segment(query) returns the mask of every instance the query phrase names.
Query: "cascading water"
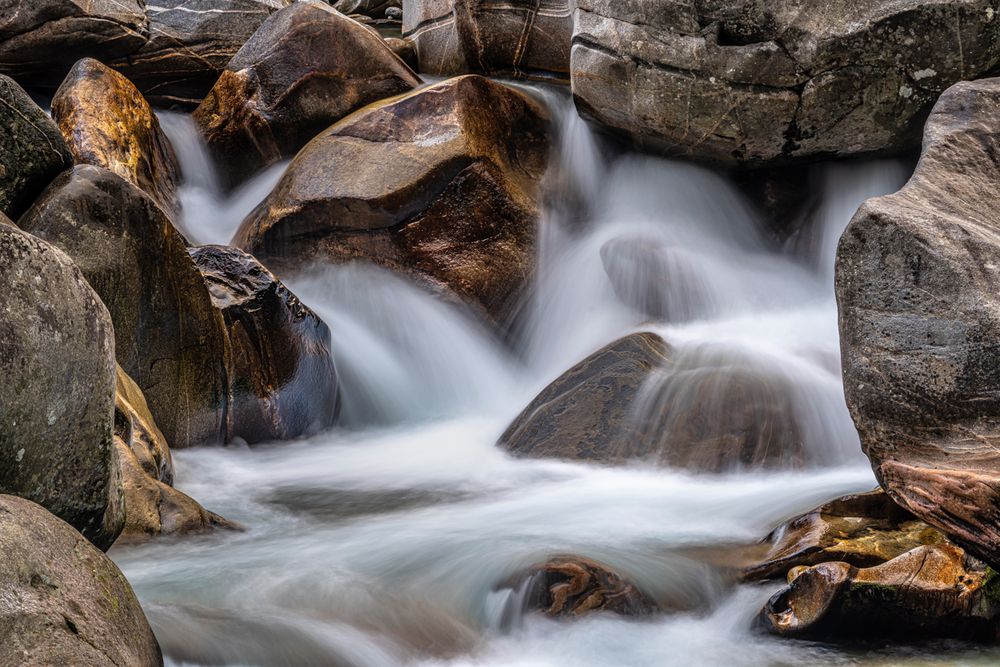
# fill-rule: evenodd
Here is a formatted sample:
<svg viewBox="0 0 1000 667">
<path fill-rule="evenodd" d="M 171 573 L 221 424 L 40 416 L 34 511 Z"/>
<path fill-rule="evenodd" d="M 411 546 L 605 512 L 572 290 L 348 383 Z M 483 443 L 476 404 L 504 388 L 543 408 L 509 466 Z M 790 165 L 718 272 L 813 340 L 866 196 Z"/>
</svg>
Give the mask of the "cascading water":
<svg viewBox="0 0 1000 667">
<path fill-rule="evenodd" d="M 540 228 L 538 276 L 511 341 L 500 342 L 457 306 L 440 302 L 399 277 L 366 265 L 315 268 L 289 285 L 330 324 L 344 391 L 345 426 L 299 443 L 253 448 L 211 448 L 176 452 L 178 485 L 206 506 L 246 525 L 247 531 L 115 549 L 112 553 L 133 584 L 172 665 L 524 666 L 853 664 L 859 656 L 900 664 L 892 648 L 838 649 L 755 634 L 752 617 L 775 587 L 739 586 L 699 555 L 758 540 L 780 521 L 838 495 L 875 486 L 841 396 L 835 302 L 830 269 L 836 239 L 863 198 L 899 188 L 906 168 L 896 163 L 828 167 L 809 239 L 779 248 L 763 234 L 753 210 L 727 180 L 698 167 L 627 154 L 605 164 L 605 151 L 564 99 L 547 92 L 546 100 L 562 117 L 547 211 Z M 794 426 L 802 449 L 793 469 L 696 474 L 646 465 L 619 468 L 510 458 L 493 444 L 514 416 L 548 382 L 592 351 L 621 336 L 641 329 L 659 333 L 674 347 L 675 371 L 652 377 L 636 404 L 636 418 L 652 420 L 659 434 L 678 428 L 663 404 L 720 416 L 732 407 L 721 400 L 737 372 L 762 389 L 748 409 L 752 419 L 770 419 L 773 407 Z M 522 590 L 506 584 L 517 570 L 561 552 L 598 559 L 635 582 L 672 613 L 639 622 L 601 616 L 564 624 L 521 614 Z M 165 122 L 184 164 L 185 232 L 195 241 L 223 242 L 276 179 L 263 174 L 234 199 L 223 198 L 184 118 L 167 116 Z M 962 648 L 951 646 L 948 660 L 963 659 Z M 926 653 L 911 651 L 914 661 L 928 665 Z"/>
</svg>

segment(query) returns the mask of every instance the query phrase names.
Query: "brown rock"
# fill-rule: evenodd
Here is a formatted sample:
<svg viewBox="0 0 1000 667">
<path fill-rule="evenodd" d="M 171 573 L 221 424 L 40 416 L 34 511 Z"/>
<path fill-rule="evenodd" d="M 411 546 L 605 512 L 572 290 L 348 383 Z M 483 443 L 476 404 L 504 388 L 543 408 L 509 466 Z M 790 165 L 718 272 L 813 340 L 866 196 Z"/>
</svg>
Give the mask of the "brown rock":
<svg viewBox="0 0 1000 667">
<path fill-rule="evenodd" d="M 942 95 L 927 123 L 923 153 L 913 177 L 900 192 L 864 203 L 841 239 L 836 276 L 846 397 L 864 448 L 883 487 L 899 504 L 941 530 L 975 555 L 995 565 L 1000 563 L 1000 399 L 996 389 L 1000 384 L 1000 276 L 994 263 L 1000 247 L 995 207 L 984 194 L 1000 185 L 996 157 L 1000 147 L 1000 122 L 995 111 L 1000 102 L 1000 79 L 958 84 Z"/>
<path fill-rule="evenodd" d="M 140 188 L 170 214 L 176 214 L 180 207 L 177 192 L 179 168 L 175 154 L 154 113 L 139 91 L 125 77 L 95 60 L 87 58 L 76 63 L 52 100 L 52 112 L 77 164 L 89 164 L 107 169 Z"/>
<path fill-rule="evenodd" d="M 499 322 L 532 275 L 540 180 L 546 169 L 548 153 L 548 119 L 543 109 L 522 93 L 479 76 L 460 77 L 368 108 L 331 127 L 299 154 L 269 198 L 243 223 L 233 243 L 251 252 L 279 274 L 318 260 L 338 262 L 365 259 L 406 274 L 439 291 L 459 295 L 481 306 Z"/>
<path fill-rule="evenodd" d="M 222 440 L 226 390 L 224 369 L 225 335 L 221 316 L 214 307 L 206 285 L 187 252 L 186 244 L 154 201 L 126 181 L 104 169 L 82 164 L 58 178 L 20 222 L 23 228 L 65 250 L 72 257 L 107 306 L 114 322 L 118 362 L 146 395 L 151 412 L 167 439 L 175 449 Z"/>
<path fill-rule="evenodd" d="M 160 649 L 129 583 L 111 560 L 85 540 L 71 527 L 28 500 L 0 495 L 0 592 L 0 664 L 25 667 L 50 667 L 56 665 L 71 665 L 75 667 L 157 667 L 163 664 Z"/>
<path fill-rule="evenodd" d="M 215 305 L 222 313 L 228 333 L 227 375 L 230 386 L 226 426 L 226 441 L 239 437 L 251 444 L 265 441 L 290 440 L 322 430 L 334 424 L 340 410 L 337 376 L 330 350 L 330 331 L 326 324 L 253 257 L 238 249 L 220 246 L 204 246 L 190 250 L 190 254 L 205 278 Z"/>
<path fill-rule="evenodd" d="M 108 549 L 121 531 L 124 519 L 121 492 L 120 472 L 113 456 L 111 434 L 113 419 L 115 370 L 112 322 L 107 310 L 79 270 L 64 253 L 41 240 L 15 228 L 4 216 L 0 220 L 0 379 L 0 493 L 18 495 L 38 503 L 69 523 L 102 549 Z M 4 563 L 10 563 L 9 553 L 2 551 Z M 0 529 L 0 544 L 5 539 Z M 0 592 L 0 600 L 9 599 Z"/>
<path fill-rule="evenodd" d="M 236 185 L 260 169 L 294 154 L 327 126 L 353 111 L 378 100 L 409 91 L 421 83 L 419 78 L 393 53 L 378 34 L 316 0 L 302 0 L 270 16 L 235 56 L 193 116 L 230 186 Z"/>
<path fill-rule="evenodd" d="M 394 37 L 385 38 L 386 43 L 396 56 L 400 58 L 406 65 L 415 71 L 418 69 L 417 52 L 414 44 L 412 40 Z"/>
</svg>

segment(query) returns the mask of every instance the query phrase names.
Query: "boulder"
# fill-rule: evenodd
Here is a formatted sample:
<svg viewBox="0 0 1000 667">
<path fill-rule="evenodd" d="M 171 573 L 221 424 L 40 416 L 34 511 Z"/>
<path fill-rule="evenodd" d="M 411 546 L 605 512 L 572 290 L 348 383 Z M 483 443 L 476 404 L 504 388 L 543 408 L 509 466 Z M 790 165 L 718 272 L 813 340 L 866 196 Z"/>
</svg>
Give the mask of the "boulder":
<svg viewBox="0 0 1000 667">
<path fill-rule="evenodd" d="M 150 197 L 117 175 L 99 167 L 81 164 L 59 177 L 20 221 L 21 227 L 63 249 L 75 261 L 110 311 L 114 323 L 118 362 L 145 394 L 151 411 L 168 442 L 177 449 L 222 440 L 227 383 L 223 363 L 226 342 L 222 318 L 214 306 L 208 290 L 183 241 L 166 216 Z"/>
<path fill-rule="evenodd" d="M 364 259 L 405 274 L 442 294 L 457 294 L 501 321 L 533 273 L 535 232 L 539 211 L 539 182 L 547 167 L 549 141 L 548 118 L 544 110 L 526 95 L 482 77 L 466 75 L 370 107 L 341 121 L 311 142 L 295 159 L 271 195 L 242 224 L 233 243 L 254 254 L 278 274 L 318 261 L 339 262 Z"/>
<path fill-rule="evenodd" d="M 193 116 L 229 187 L 237 185 L 261 169 L 295 153 L 325 128 L 353 111 L 378 100 L 407 92 L 420 84 L 420 79 L 394 54 L 376 32 L 348 18 L 318 0 L 296 2 L 269 17 L 236 54 Z"/>
<path fill-rule="evenodd" d="M 115 370 L 112 320 L 104 306 L 81 272 L 64 253 L 45 242 L 19 230 L 0 215 L 0 318 L 0 443 L 0 492 L 31 499 L 66 521 L 102 549 L 109 548 L 121 531 L 124 519 L 119 471 L 112 448 Z"/>
<path fill-rule="evenodd" d="M 944 532 L 975 555 L 994 565 L 1000 564 L 1000 398 L 1000 276 L 995 258 L 1000 254 L 1000 228 L 988 193 L 1000 185 L 997 156 L 1000 151 L 1000 121 L 995 112 L 1000 102 L 1000 78 L 956 85 L 942 95 L 927 123 L 922 157 L 911 180 L 897 193 L 865 202 L 852 220 L 839 244 L 836 277 L 846 398 L 863 445 L 882 486 L 897 503 Z"/>
<path fill-rule="evenodd" d="M 83 539 L 73 528 L 28 500 L 4 495 L 0 499 L 0 620 L 0 664 L 27 667 L 49 667 L 55 665 L 72 665 L 76 667 L 157 667 L 163 664 L 160 649 L 133 591 L 125 577 L 110 559 Z"/>
<path fill-rule="evenodd" d="M 52 90 L 60 83 L 74 63 L 85 56 L 107 60 L 123 57 L 141 48 L 149 35 L 145 0 L 0 0 L 0 72 L 18 80 L 22 85 Z"/>
<path fill-rule="evenodd" d="M 774 530 L 764 541 L 770 546 L 764 560 L 745 568 L 744 576 L 748 581 L 783 577 L 796 569 L 830 561 L 844 562 L 857 567 L 870 567 L 882 564 L 920 546 L 945 543 L 947 539 L 944 535 L 897 505 L 882 490 L 869 493 L 850 495 L 835 499 L 805 514 L 789 520 Z"/>
<path fill-rule="evenodd" d="M 693 3 L 670 0 L 578 0 L 575 7 L 571 57 L 572 88 L 579 109 L 588 117 L 650 149 L 729 166 L 771 164 L 824 156 L 898 152 L 916 146 L 926 113 L 942 91 L 954 83 L 983 76 L 1000 62 L 1000 29 L 993 0 L 836 0 L 819 5 L 801 0 L 702 0 Z"/>
<path fill-rule="evenodd" d="M 0 213 L 17 218 L 55 177 L 72 164 L 72 157 L 56 125 L 42 109 L 37 106 L 24 90 L 8 77 L 0 75 L 0 125 L 6 130 L 0 134 Z"/>
<path fill-rule="evenodd" d="M 149 39 L 139 50 L 112 64 L 139 88 L 150 102 L 160 107 L 192 109 L 198 105 L 213 86 L 232 58 L 267 18 L 270 14 L 290 4 L 293 0 L 158 0 L 147 7 L 149 15 Z"/>
<path fill-rule="evenodd" d="M 331 333 L 327 325 L 251 255 L 234 248 L 219 246 L 203 246 L 189 251 L 207 282 L 214 304 L 222 313 L 228 335 L 227 375 L 229 382 L 226 441 L 239 437 L 250 444 L 266 441 L 294 439 L 333 426 L 339 413 L 338 381 L 330 349 Z"/>
<path fill-rule="evenodd" d="M 570 50 L 573 26 L 569 0 L 427 0 L 403 4 L 403 35 L 414 42 L 421 72 L 436 76 L 448 76 L 465 73 L 512 76 L 519 78 L 569 78 Z"/>
<path fill-rule="evenodd" d="M 763 625 L 771 632 L 785 636 L 821 639 L 891 638 L 938 637 L 995 641 L 1000 633 L 1000 607 L 997 574 L 950 542 L 913 549 L 881 565 L 860 569 L 844 562 L 829 562 L 803 569 L 795 575 L 788 587 L 778 592 L 769 600 L 761 614 Z"/>
<path fill-rule="evenodd" d="M 176 214 L 180 207 L 177 192 L 180 169 L 172 147 L 150 106 L 133 84 L 120 74 L 93 59 L 86 58 L 76 63 L 52 100 L 52 114 L 77 164 L 90 164 L 109 170 L 143 190 L 168 213 Z"/>
<path fill-rule="evenodd" d="M 633 584 L 601 563 L 577 556 L 556 556 L 543 563 L 532 566 L 511 579 L 508 587 L 518 592 L 516 598 L 524 606 L 519 612 L 539 612 L 551 617 L 579 617 L 592 613 L 606 612 L 626 616 L 639 616 L 653 614 L 657 609 L 655 602 Z"/>
</svg>

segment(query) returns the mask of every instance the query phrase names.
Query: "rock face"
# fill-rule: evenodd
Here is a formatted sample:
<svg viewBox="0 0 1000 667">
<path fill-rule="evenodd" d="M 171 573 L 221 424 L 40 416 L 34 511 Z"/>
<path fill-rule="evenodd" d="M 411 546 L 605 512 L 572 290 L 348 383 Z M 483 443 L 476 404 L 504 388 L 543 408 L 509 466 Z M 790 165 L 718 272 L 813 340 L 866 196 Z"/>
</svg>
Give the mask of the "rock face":
<svg viewBox="0 0 1000 667">
<path fill-rule="evenodd" d="M 836 499 L 808 513 L 792 519 L 775 529 L 767 538 L 770 548 L 764 560 L 746 569 L 745 579 L 753 580 L 783 577 L 798 568 L 830 561 L 844 562 L 857 567 L 869 567 L 879 565 L 920 546 L 945 543 L 948 538 L 894 503 L 882 490 L 869 493 L 852 495 Z"/>
<path fill-rule="evenodd" d="M 0 664 L 33 667 L 72 665 L 80 667 L 156 667 L 163 664 L 160 649 L 129 583 L 111 560 L 84 540 L 75 530 L 37 505 L 24 499 L 4 495 L 0 499 L 0 571 Z"/>
<path fill-rule="evenodd" d="M 82 274 L 66 255 L 44 242 L 13 227 L 5 218 L 0 217 L 0 308 L 4 315 L 0 320 L 0 400 L 0 492 L 28 498 L 69 523 L 102 549 L 108 549 L 121 531 L 124 519 L 118 466 L 113 456 L 111 436 L 114 394 L 114 337 L 110 315 Z"/>
<path fill-rule="evenodd" d="M 117 175 L 98 167 L 83 164 L 60 176 L 21 220 L 21 227 L 63 249 L 71 256 L 106 305 L 114 322 L 118 362 L 145 394 L 154 417 L 172 447 L 184 447 L 222 440 L 226 387 L 223 365 L 225 338 L 222 321 L 180 235 L 153 200 Z"/>
<path fill-rule="evenodd" d="M 234 242 L 279 273 L 317 261 L 343 262 L 362 258 L 411 276 L 435 290 L 457 294 L 483 307 L 494 319 L 501 320 L 533 272 L 535 230 L 538 214 L 539 182 L 546 169 L 548 154 L 548 117 L 528 96 L 476 75 L 457 78 L 363 110 L 328 129 L 298 155 L 272 194 L 243 222 Z"/>
<path fill-rule="evenodd" d="M 879 0 L 868 2 L 837 0 L 818 5 L 797 0 L 702 0 L 691 3 L 668 0 L 577 0 L 570 71 L 578 108 L 593 119 L 653 149 L 727 165 L 750 165 L 822 155 L 851 155 L 904 150 L 916 144 L 926 112 L 941 92 L 954 83 L 984 75 L 1000 61 L 1000 22 L 993 19 L 997 9 L 992 0 Z"/>
<path fill-rule="evenodd" d="M 227 375 L 229 382 L 226 441 L 239 437 L 251 444 L 266 441 L 294 439 L 334 425 L 340 408 L 337 376 L 330 350 L 330 330 L 322 320 L 307 307 L 252 256 L 237 249 L 220 246 L 205 246 L 189 251 L 205 278 L 216 307 L 222 312 L 228 334 Z"/>
<path fill-rule="evenodd" d="M 236 185 L 260 169 L 292 155 L 333 122 L 370 103 L 412 90 L 421 80 L 397 57 L 377 33 L 315 0 L 298 1 L 270 17 L 232 59 L 214 87 L 193 115 L 230 186 Z"/>
<path fill-rule="evenodd" d="M 538 611 L 550 617 L 578 617 L 597 612 L 608 612 L 626 616 L 648 615 L 656 611 L 657 605 L 633 584 L 600 563 L 589 559 L 575 556 L 557 556 L 543 563 L 533 566 L 517 577 L 513 584 L 523 595 L 524 611 Z"/>
<path fill-rule="evenodd" d="M 148 35 L 145 0 L 0 0 L 0 73 L 6 74 L 26 85 L 54 89 L 74 63 L 85 56 L 104 60 L 118 58 L 134 52 L 144 44 Z"/>
<path fill-rule="evenodd" d="M 1000 148 L 1000 127 L 994 110 L 1000 102 L 1000 79 L 958 84 L 943 94 L 927 122 L 922 158 L 911 180 L 900 192 L 865 202 L 842 237 L 839 249 L 836 282 L 839 305 L 845 393 L 863 445 L 882 486 L 899 504 L 940 529 L 977 556 L 995 565 L 1000 563 L 1000 407 L 996 387 L 1000 386 L 1000 275 L 993 264 L 1000 247 L 995 208 L 984 194 L 999 184 L 996 155 Z"/>
<path fill-rule="evenodd" d="M 290 4 L 293 0 L 158 0 L 147 7 L 149 18 L 149 40 L 136 52 L 114 63 L 115 67 L 139 88 L 150 102 L 161 107 L 179 107 L 188 109 L 196 107 L 214 85 L 230 60 L 273 12 Z"/>
<path fill-rule="evenodd" d="M 516 418 L 497 444 L 517 456 L 591 461 L 616 464 L 642 459 L 659 464 L 705 472 L 722 472 L 744 467 L 784 467 L 803 463 L 805 456 L 803 439 L 798 426 L 792 396 L 795 387 L 781 378 L 765 375 L 723 356 L 675 352 L 656 334 L 640 333 L 616 341 L 579 363 L 550 385 Z"/>
<path fill-rule="evenodd" d="M 52 113 L 77 163 L 102 167 L 120 176 L 146 192 L 168 213 L 176 213 L 180 208 L 176 190 L 179 177 L 179 167 L 173 150 L 150 106 L 133 84 L 120 74 L 95 60 L 87 58 L 76 63 L 52 100 Z"/>
<path fill-rule="evenodd" d="M 789 636 L 828 639 L 848 639 L 860 637 L 943 637 L 995 641 L 1000 630 L 997 575 L 950 543 L 919 547 L 879 566 L 860 569 L 843 562 L 822 563 L 798 573 L 788 587 L 771 598 L 761 615 L 764 626 L 774 633 Z"/>
<path fill-rule="evenodd" d="M 6 129 L 0 135 L 0 213 L 17 218 L 60 172 L 72 165 L 72 158 L 57 127 L 49 117 L 13 80 L 0 75 L 0 125 Z"/>
<path fill-rule="evenodd" d="M 445 76 L 471 72 L 492 75 L 539 78 L 568 78 L 572 29 L 571 10 L 569 0 L 429 0 L 403 3 L 403 34 L 415 43 L 421 72 L 436 76 Z"/>
</svg>

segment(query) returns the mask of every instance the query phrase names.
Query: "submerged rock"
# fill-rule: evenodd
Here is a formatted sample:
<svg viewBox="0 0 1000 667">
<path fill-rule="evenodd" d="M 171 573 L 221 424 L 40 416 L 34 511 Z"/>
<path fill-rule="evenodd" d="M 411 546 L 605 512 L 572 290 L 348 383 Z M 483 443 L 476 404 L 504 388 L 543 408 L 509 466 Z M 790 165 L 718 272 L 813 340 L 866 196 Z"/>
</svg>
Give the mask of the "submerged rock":
<svg viewBox="0 0 1000 667">
<path fill-rule="evenodd" d="M 789 587 L 779 592 L 769 600 L 760 617 L 764 626 L 776 634 L 829 640 L 874 637 L 930 638 L 939 637 L 995 641 L 1000 631 L 1000 609 L 997 574 L 950 543 L 917 547 L 879 566 L 860 569 L 844 562 L 826 562 L 797 572 Z"/>
<path fill-rule="evenodd" d="M 162 131 L 157 117 L 136 87 L 123 76 L 95 60 L 87 58 L 76 63 L 52 100 L 52 113 L 77 163 L 94 165 L 109 170 L 138 187 L 151 197 L 168 213 L 175 214 L 181 208 L 176 194 L 180 175 L 177 160 L 169 141 Z"/>
<path fill-rule="evenodd" d="M 0 424 L 0 492 L 30 499 L 67 522 L 103 550 L 109 548 L 121 531 L 124 520 L 120 476 L 111 441 L 115 377 L 113 328 L 108 312 L 81 272 L 64 253 L 45 242 L 17 229 L 0 215 L 0 313 Z M 14 552 L 0 551 L 9 567 Z M 0 641 L 0 655 L 8 648 Z M 0 544 L 6 538 L 0 527 Z M 8 627 L 0 622 L 0 634 Z M 5 512 L 0 507 L 0 524 Z"/>
<path fill-rule="evenodd" d="M 447 76 L 465 73 L 540 78 L 568 78 L 572 27 L 570 3 L 566 0 L 427 0 L 403 4 L 403 35 L 414 42 L 421 71 L 434 76 Z"/>
<path fill-rule="evenodd" d="M 746 568 L 744 573 L 745 579 L 754 580 L 782 577 L 798 568 L 830 561 L 841 561 L 857 567 L 870 567 L 884 563 L 920 546 L 945 543 L 947 539 L 944 535 L 897 505 L 882 490 L 869 493 L 844 496 L 788 521 L 774 530 L 766 540 L 770 548 L 763 561 Z"/>
<path fill-rule="evenodd" d="M 80 536 L 73 528 L 28 500 L 2 494 L 0 501 L 0 578 L 3 593 L 0 597 L 0 664 L 39 667 L 70 665 L 77 667 L 157 667 L 163 664 L 160 649 L 131 586 L 112 561 Z"/>
<path fill-rule="evenodd" d="M 147 7 L 149 15 L 149 39 L 139 50 L 112 64 L 140 89 L 149 101 L 157 106 L 195 108 L 215 84 L 231 59 L 272 13 L 290 4 L 294 0 L 158 0 Z"/>
<path fill-rule="evenodd" d="M 798 0 L 751 0 L 680 3 L 669 0 L 579 0 L 575 4 L 571 64 L 573 92 L 582 113 L 645 146 L 678 155 L 730 165 L 750 165 L 827 155 L 852 155 L 900 151 L 915 146 L 925 114 L 941 92 L 958 81 L 984 76 L 1000 62 L 1000 27 L 992 0 L 881 0 L 866 2 L 843 0 L 813 6 Z"/>
<path fill-rule="evenodd" d="M 338 381 L 330 349 L 331 332 L 325 323 L 252 256 L 238 249 L 220 246 L 203 246 L 189 251 L 207 282 L 214 304 L 222 313 L 228 334 L 227 369 L 229 392 L 225 427 L 227 442 L 238 437 L 251 444 L 273 440 L 289 440 L 314 433 L 333 425 L 339 413 Z"/>
<path fill-rule="evenodd" d="M 839 246 L 836 279 L 846 397 L 864 449 L 882 486 L 896 502 L 941 530 L 972 553 L 994 565 L 1000 564 L 1000 399 L 1000 275 L 993 259 L 1000 254 L 1000 232 L 992 199 L 984 195 L 1000 186 L 996 160 L 1000 147 L 1000 78 L 958 84 L 942 95 L 928 121 L 923 152 L 913 177 L 900 192 L 864 203 L 845 232 Z"/>
<path fill-rule="evenodd" d="M 502 320 L 533 272 L 535 231 L 538 215 L 539 182 L 545 171 L 548 157 L 548 118 L 542 108 L 524 94 L 481 77 L 467 75 L 368 108 L 341 121 L 310 143 L 295 159 L 273 193 L 242 223 L 234 242 L 280 274 L 319 261 L 343 262 L 362 258 L 410 276 L 439 293 L 458 295 L 478 304 L 497 321 Z"/>
<path fill-rule="evenodd" d="M 106 305 L 113 318 L 118 362 L 145 394 L 151 411 L 171 446 L 178 448 L 221 441 L 227 384 L 224 371 L 225 335 L 221 316 L 214 307 L 210 294 L 179 233 L 152 199 L 122 178 L 100 167 L 81 165 L 59 177 L 20 222 L 22 227 L 69 253 Z"/>
<path fill-rule="evenodd" d="M 229 186 L 237 185 L 257 171 L 295 153 L 330 124 L 367 104 L 411 90 L 422 82 L 393 52 L 377 33 L 315 0 L 298 1 L 269 17 L 230 62 L 211 91 L 193 115 Z"/>
<path fill-rule="evenodd" d="M 5 129 L 0 135 L 0 213 L 17 218 L 55 177 L 72 164 L 72 157 L 57 126 L 17 83 L 7 77 L 0 75 L 0 125 Z"/>
</svg>

